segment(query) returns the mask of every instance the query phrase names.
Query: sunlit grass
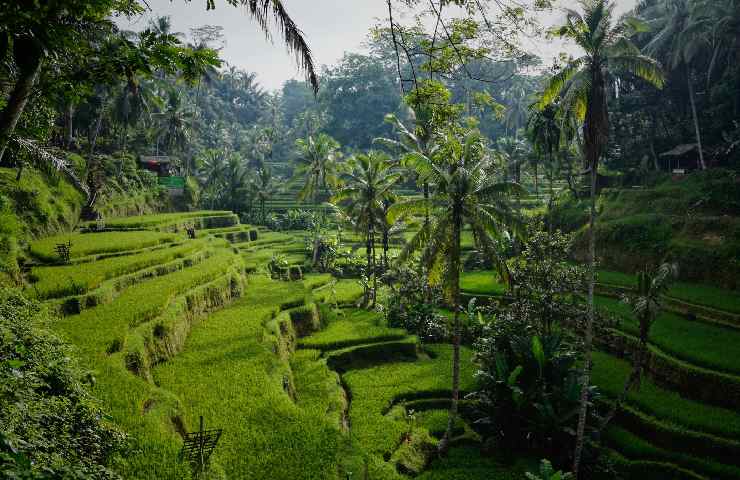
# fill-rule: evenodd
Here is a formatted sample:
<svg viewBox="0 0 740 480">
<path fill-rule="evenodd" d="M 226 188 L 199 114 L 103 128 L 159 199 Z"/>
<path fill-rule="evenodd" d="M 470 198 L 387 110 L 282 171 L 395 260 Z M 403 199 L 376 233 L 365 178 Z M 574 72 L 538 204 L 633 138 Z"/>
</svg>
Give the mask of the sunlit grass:
<svg viewBox="0 0 740 480">
<path fill-rule="evenodd" d="M 31 253 L 42 260 L 49 262 L 57 262 L 60 258 L 56 251 L 57 244 L 66 244 L 71 243 L 70 252 L 70 258 L 77 258 L 97 254 L 135 250 L 153 246 L 183 238 L 182 236 L 170 233 L 146 231 L 126 232 L 76 233 L 58 235 L 44 238 L 33 242 L 30 247 Z"/>
<path fill-rule="evenodd" d="M 740 437 L 740 415 L 730 410 L 708 405 L 681 397 L 678 393 L 658 387 L 648 378 L 643 378 L 639 391 L 631 391 L 628 396 L 628 403 L 650 415 L 662 420 L 681 426 L 701 432 L 716 434 L 727 438 L 736 439 Z M 632 367 L 625 361 L 601 352 L 595 351 L 593 355 L 593 383 L 608 396 L 615 397 L 621 393 L 625 381 Z"/>
<path fill-rule="evenodd" d="M 670 312 L 662 312 L 652 326 L 650 334 L 650 342 L 669 354 L 693 364 L 707 368 L 740 375 L 740 331 L 697 321 L 691 321 Z M 596 297 L 596 304 L 601 308 L 619 317 L 621 321 L 619 328 L 631 334 L 639 334 L 639 324 L 632 314 L 629 306 L 615 299 L 603 297 Z"/>
</svg>

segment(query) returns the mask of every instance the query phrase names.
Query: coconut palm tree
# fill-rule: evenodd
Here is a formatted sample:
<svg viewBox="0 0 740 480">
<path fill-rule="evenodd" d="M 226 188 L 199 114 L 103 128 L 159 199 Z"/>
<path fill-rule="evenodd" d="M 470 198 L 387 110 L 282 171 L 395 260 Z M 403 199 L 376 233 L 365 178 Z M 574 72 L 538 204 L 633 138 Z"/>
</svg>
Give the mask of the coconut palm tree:
<svg viewBox="0 0 740 480">
<path fill-rule="evenodd" d="M 184 153 L 190 141 L 193 127 L 193 113 L 182 103 L 182 96 L 179 91 L 171 90 L 168 95 L 168 101 L 164 111 L 158 113 L 153 115 L 157 120 L 158 125 L 157 138 L 157 142 L 162 141 L 163 146 L 167 148 L 169 154 L 178 153 Z M 190 174 L 192 162 L 186 161 L 186 175 Z"/>
<path fill-rule="evenodd" d="M 632 18 L 615 22 L 613 13 L 614 3 L 609 0 L 581 0 L 582 13 L 567 9 L 566 23 L 555 32 L 560 36 L 573 40 L 584 52 L 582 56 L 572 59 L 550 79 L 540 101 L 540 106 L 544 107 L 560 96 L 560 107 L 564 117 L 574 115 L 583 121 L 584 147 L 584 164 L 590 174 L 591 200 L 589 227 L 589 269 L 588 310 L 584 335 L 584 360 L 581 390 L 581 398 L 572 473 L 577 479 L 583 445 L 588 404 L 594 312 L 595 256 L 596 181 L 599 161 L 607 143 L 609 128 L 609 115 L 607 103 L 607 83 L 612 76 L 626 74 L 638 77 L 658 87 L 662 87 L 664 80 L 663 73 L 655 60 L 642 54 L 629 38 L 641 28 L 641 24 Z"/>
<path fill-rule="evenodd" d="M 270 167 L 265 164 L 257 171 L 257 180 L 252 183 L 254 192 L 260 204 L 260 212 L 261 220 L 264 224 L 266 217 L 265 203 L 277 192 L 277 187 L 274 181 Z"/>
<path fill-rule="evenodd" d="M 693 123 L 699 155 L 699 166 L 702 170 L 706 169 L 700 125 L 698 117 L 694 84 L 694 62 L 702 53 L 707 51 L 708 42 L 701 33 L 701 25 L 691 14 L 691 0 L 660 0 L 654 5 L 642 11 L 640 16 L 646 19 L 653 32 L 653 36 L 649 43 L 644 47 L 645 53 L 660 59 L 665 67 L 672 72 L 684 75 L 688 90 Z"/>
<path fill-rule="evenodd" d="M 536 103 L 529 106 L 529 115 L 527 121 L 527 136 L 533 148 L 534 157 L 546 157 L 549 165 L 553 165 L 553 156 L 559 151 L 561 143 L 561 129 L 560 122 L 557 116 L 557 109 L 556 105 L 552 104 L 546 106 L 542 109 L 537 108 Z M 535 162 L 535 190 L 538 194 L 537 181 L 537 162 Z M 550 182 L 550 194 L 552 197 L 552 182 Z"/>
<path fill-rule="evenodd" d="M 317 137 L 310 136 L 306 139 L 297 139 L 296 146 L 298 151 L 297 164 L 293 173 L 294 181 L 303 180 L 304 184 L 298 195 L 299 200 L 311 199 L 317 205 L 320 193 L 328 194 L 330 187 L 336 186 L 336 162 L 340 158 L 339 143 L 328 135 L 321 133 Z"/>
<path fill-rule="evenodd" d="M 405 246 L 398 258 L 402 261 L 418 250 L 426 264 L 430 282 L 442 284 L 454 313 L 452 382 L 452 399 L 446 432 L 439 446 L 440 452 L 445 453 L 449 445 L 452 429 L 458 410 L 460 366 L 460 313 L 462 308 L 460 295 L 461 235 L 464 226 L 470 226 L 476 246 L 492 258 L 497 259 L 500 272 L 507 279 L 505 263 L 499 256 L 499 243 L 511 233 L 518 234 L 522 231 L 520 221 L 508 203 L 508 195 L 522 191 L 520 187 L 513 183 L 497 181 L 491 173 L 492 163 L 484 138 L 478 131 L 470 130 L 461 132 L 449 131 L 436 141 L 429 157 L 420 155 L 413 158 L 415 169 L 428 177 L 437 186 L 428 203 L 422 199 L 413 199 L 402 201 L 391 207 L 388 215 L 390 222 L 411 215 L 422 215 L 429 204 L 433 214 L 430 219 Z"/>
<path fill-rule="evenodd" d="M 394 171 L 389 157 L 381 152 L 371 151 L 366 154 L 359 154 L 351 158 L 348 163 L 342 188 L 333 196 L 331 201 L 340 208 L 353 220 L 353 224 L 364 231 L 366 243 L 367 269 L 368 278 L 372 274 L 374 283 L 372 299 L 374 305 L 376 297 L 377 281 L 375 254 L 375 236 L 378 231 L 384 231 L 386 220 L 385 214 L 386 208 L 386 203 L 392 199 L 393 195 L 392 189 L 400 179 L 402 175 Z M 365 305 L 370 299 L 368 288 L 365 292 Z"/>
</svg>

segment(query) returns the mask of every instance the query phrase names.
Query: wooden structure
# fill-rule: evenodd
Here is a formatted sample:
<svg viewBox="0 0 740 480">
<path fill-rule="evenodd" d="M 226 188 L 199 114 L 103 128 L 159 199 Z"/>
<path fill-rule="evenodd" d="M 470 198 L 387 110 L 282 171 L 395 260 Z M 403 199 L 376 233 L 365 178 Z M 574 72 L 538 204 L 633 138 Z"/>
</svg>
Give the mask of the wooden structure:
<svg viewBox="0 0 740 480">
<path fill-rule="evenodd" d="M 151 171 L 157 174 L 158 180 L 158 184 L 167 188 L 171 196 L 178 196 L 184 194 L 185 178 L 180 175 L 179 167 L 173 164 L 172 159 L 168 156 L 141 156 L 139 161 L 141 168 Z"/>
<path fill-rule="evenodd" d="M 70 240 L 66 244 L 64 243 L 56 244 L 55 249 L 58 256 L 59 256 L 63 263 L 69 263 L 72 244 Z"/>
<path fill-rule="evenodd" d="M 205 471 L 211 456 L 217 445 L 222 433 L 221 429 L 204 430 L 204 419 L 200 415 L 199 428 L 197 432 L 186 433 L 184 437 L 184 443 L 180 455 L 181 461 L 187 461 L 191 467 L 195 478 L 200 478 Z"/>
</svg>

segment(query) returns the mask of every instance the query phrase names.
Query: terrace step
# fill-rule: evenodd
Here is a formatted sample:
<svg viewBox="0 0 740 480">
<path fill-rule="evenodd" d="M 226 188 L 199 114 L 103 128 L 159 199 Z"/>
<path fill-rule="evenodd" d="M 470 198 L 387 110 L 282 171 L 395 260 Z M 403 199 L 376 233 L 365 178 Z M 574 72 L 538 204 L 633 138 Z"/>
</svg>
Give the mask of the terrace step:
<svg viewBox="0 0 740 480">
<path fill-rule="evenodd" d="M 720 463 L 729 465 L 740 466 L 740 440 L 729 438 L 724 438 L 714 435 L 695 431 L 663 421 L 649 415 L 630 405 L 623 405 L 615 418 L 616 423 L 636 436 L 649 439 L 652 444 L 658 447 L 687 454 L 710 458 Z"/>
<path fill-rule="evenodd" d="M 613 448 L 632 460 L 652 462 L 654 466 L 661 463 L 673 465 L 686 476 L 681 478 L 690 478 L 694 475 L 702 478 L 722 480 L 735 480 L 740 477 L 740 469 L 734 466 L 727 465 L 709 460 L 703 457 L 689 455 L 656 447 L 649 442 L 618 427 L 614 426 L 609 428 L 604 436 L 604 440 L 607 446 Z"/>
<path fill-rule="evenodd" d="M 726 408 L 736 409 L 740 408 L 740 376 L 728 373 L 720 372 L 697 366 L 667 354 L 655 345 L 649 344 L 648 350 L 647 369 L 650 375 L 656 382 L 680 393 L 684 396 L 698 401 Z M 631 335 L 614 329 L 608 329 L 605 337 L 601 338 L 599 342 L 602 348 L 619 357 L 635 354 L 639 339 Z"/>
</svg>

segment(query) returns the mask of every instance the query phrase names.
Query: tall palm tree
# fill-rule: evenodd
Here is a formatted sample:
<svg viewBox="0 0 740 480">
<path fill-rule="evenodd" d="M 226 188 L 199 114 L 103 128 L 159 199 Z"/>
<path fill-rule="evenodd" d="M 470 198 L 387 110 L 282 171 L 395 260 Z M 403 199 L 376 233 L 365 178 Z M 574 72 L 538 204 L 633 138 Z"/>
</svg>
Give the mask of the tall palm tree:
<svg viewBox="0 0 740 480">
<path fill-rule="evenodd" d="M 553 104 L 548 105 L 541 109 L 537 108 L 536 103 L 529 106 L 529 115 L 527 121 L 527 136 L 533 148 L 533 152 L 536 157 L 546 157 L 549 166 L 553 164 L 553 156 L 559 151 L 561 143 L 561 129 L 560 122 L 557 116 L 557 106 Z M 537 163 L 535 163 L 535 189 L 537 194 Z M 550 182 L 550 195 L 552 198 L 552 182 Z"/>
<path fill-rule="evenodd" d="M 208 203 L 210 208 L 214 208 L 218 199 L 220 188 L 226 175 L 227 163 L 227 155 L 224 150 L 214 149 L 209 149 L 202 153 L 200 161 L 201 165 L 200 176 L 200 182 L 203 187 L 204 199 Z"/>
<path fill-rule="evenodd" d="M 167 149 L 169 154 L 178 153 L 184 154 L 191 138 L 193 123 L 193 113 L 182 103 L 182 96 L 179 91 L 173 90 L 169 92 L 167 104 L 164 110 L 154 115 L 158 122 L 157 143 L 161 140 L 163 144 Z M 186 175 L 190 174 L 192 165 L 190 161 L 185 161 Z"/>
<path fill-rule="evenodd" d="M 725 65 L 726 70 L 732 66 L 740 64 L 740 3 L 736 0 L 694 0 L 692 4 L 691 15 L 698 30 L 708 33 L 712 51 L 711 59 L 707 71 L 707 85 L 711 82 L 712 76 L 716 68 L 721 65 Z M 740 89 L 735 89 L 734 116 L 740 115 Z"/>
<path fill-rule="evenodd" d="M 309 136 L 307 140 L 299 139 L 295 143 L 298 151 L 297 165 L 294 170 L 294 180 L 303 179 L 304 185 L 297 196 L 301 200 L 311 199 L 317 205 L 320 193 L 328 194 L 330 188 L 336 185 L 336 163 L 340 155 L 338 142 L 326 134 L 320 133 L 317 137 Z"/>
<path fill-rule="evenodd" d="M 263 165 L 257 172 L 257 177 L 256 182 L 253 182 L 253 188 L 260 205 L 260 214 L 262 222 L 265 223 L 266 216 L 265 203 L 278 191 L 269 165 Z"/>
<path fill-rule="evenodd" d="M 332 202 L 341 208 L 353 220 L 353 224 L 364 231 L 366 242 L 367 272 L 368 278 L 372 275 L 374 284 L 372 298 L 373 306 L 376 300 L 377 278 L 375 255 L 375 235 L 378 230 L 383 231 L 386 220 L 385 214 L 387 201 L 391 199 L 393 195 L 392 189 L 401 178 L 400 174 L 393 171 L 391 162 L 388 156 L 380 152 L 371 151 L 366 154 L 359 154 L 351 158 L 348 163 L 346 172 L 343 176 L 343 186 L 332 198 Z M 365 305 L 370 301 L 369 289 L 365 290 Z"/>
<path fill-rule="evenodd" d="M 596 184 L 599 161 L 607 143 L 609 128 L 609 116 L 607 102 L 607 83 L 610 77 L 623 73 L 636 76 L 661 88 L 664 80 L 659 64 L 651 58 L 643 55 L 631 41 L 630 37 L 640 29 L 640 24 L 635 20 L 614 21 L 613 2 L 609 0 L 581 0 L 582 13 L 568 9 L 566 23 L 556 31 L 560 36 L 571 39 L 584 51 L 584 55 L 570 60 L 562 69 L 551 78 L 540 101 L 542 107 L 552 103 L 557 97 L 561 97 L 560 107 L 566 117 L 573 114 L 583 121 L 584 145 L 584 163 L 590 174 L 591 201 L 589 223 L 589 271 L 588 310 L 584 335 L 584 361 L 581 385 L 581 397 L 573 464 L 573 473 L 577 479 L 583 446 L 586 420 L 588 411 L 588 396 L 592 355 L 591 351 L 593 339 L 595 265 Z"/>
<path fill-rule="evenodd" d="M 499 259 L 498 266 L 502 274 L 507 277 L 505 264 L 499 255 L 499 241 L 504 239 L 509 231 L 518 235 L 521 231 L 521 223 L 507 202 L 509 194 L 520 192 L 521 186 L 507 182 L 498 182 L 491 173 L 492 163 L 484 138 L 478 131 L 471 130 L 462 132 L 449 131 L 438 140 L 429 157 L 418 155 L 415 159 L 415 167 L 421 174 L 430 176 L 436 187 L 429 202 L 419 199 L 412 199 L 400 202 L 390 208 L 389 217 L 391 221 L 410 215 L 422 215 L 430 203 L 433 213 L 429 223 L 423 226 L 405 246 L 399 258 L 403 262 L 412 252 L 420 251 L 432 283 L 442 283 L 454 314 L 452 381 L 452 395 L 447 428 L 439 447 L 441 453 L 445 453 L 449 446 L 453 426 L 458 410 L 460 366 L 460 313 L 462 308 L 460 295 L 461 235 L 464 226 L 470 226 L 476 246 L 492 258 Z"/>
<path fill-rule="evenodd" d="M 706 169 L 700 125 L 698 117 L 694 84 L 694 64 L 696 60 L 702 53 L 707 51 L 708 41 L 701 34 L 701 25 L 691 14 L 691 0 L 659 0 L 656 4 L 642 11 L 641 16 L 647 20 L 653 32 L 653 37 L 644 49 L 646 53 L 660 59 L 666 68 L 675 73 L 684 75 L 688 89 L 690 106 L 699 155 L 699 166 L 702 170 Z"/>
</svg>

